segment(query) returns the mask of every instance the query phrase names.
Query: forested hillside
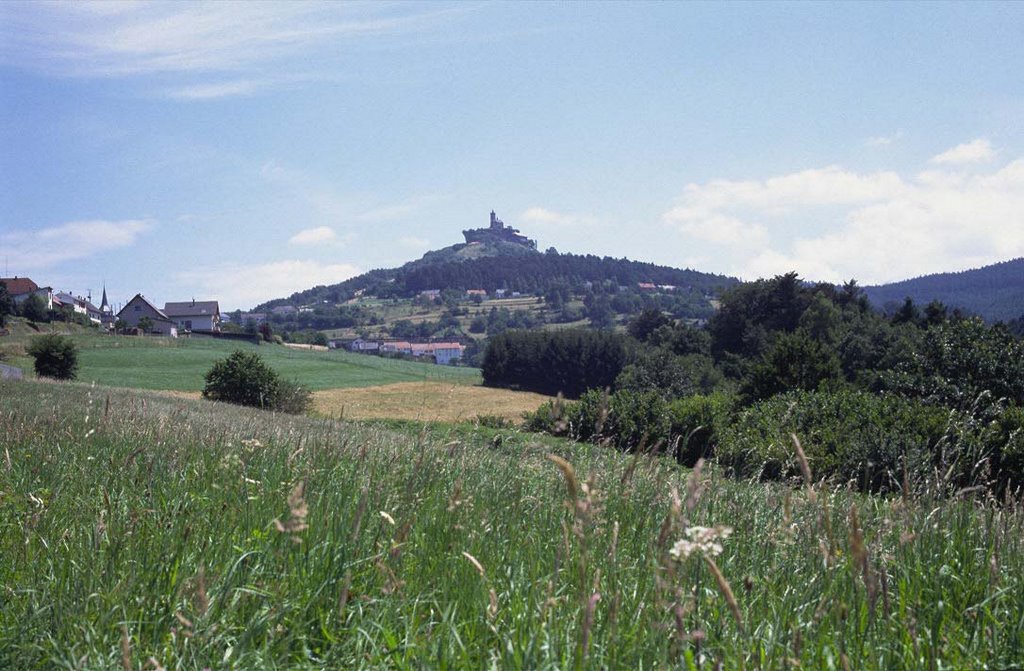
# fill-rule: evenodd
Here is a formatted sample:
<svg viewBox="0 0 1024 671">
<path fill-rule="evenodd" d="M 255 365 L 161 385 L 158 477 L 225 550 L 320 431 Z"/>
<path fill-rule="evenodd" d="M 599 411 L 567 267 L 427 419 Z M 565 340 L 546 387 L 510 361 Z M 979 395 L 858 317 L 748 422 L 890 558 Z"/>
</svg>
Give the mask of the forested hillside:
<svg viewBox="0 0 1024 671">
<path fill-rule="evenodd" d="M 885 285 L 865 287 L 865 291 L 872 303 L 889 311 L 902 304 L 907 297 L 922 306 L 936 299 L 951 308 L 958 308 L 980 316 L 990 322 L 1014 320 L 1024 315 L 1024 257 L 968 271 L 934 274 Z"/>
<path fill-rule="evenodd" d="M 542 295 L 554 286 L 564 284 L 575 287 L 587 284 L 610 283 L 635 289 L 639 283 L 669 285 L 690 293 L 713 294 L 737 283 L 736 278 L 634 261 L 589 255 L 561 254 L 553 250 L 544 253 L 514 254 L 501 253 L 472 258 L 465 254 L 468 245 L 455 245 L 395 269 L 377 269 L 335 285 L 316 287 L 260 305 L 256 309 L 261 310 L 285 304 L 340 303 L 350 298 L 358 291 L 381 297 L 410 297 L 425 289 L 484 289 L 490 292 L 499 289 Z"/>
</svg>

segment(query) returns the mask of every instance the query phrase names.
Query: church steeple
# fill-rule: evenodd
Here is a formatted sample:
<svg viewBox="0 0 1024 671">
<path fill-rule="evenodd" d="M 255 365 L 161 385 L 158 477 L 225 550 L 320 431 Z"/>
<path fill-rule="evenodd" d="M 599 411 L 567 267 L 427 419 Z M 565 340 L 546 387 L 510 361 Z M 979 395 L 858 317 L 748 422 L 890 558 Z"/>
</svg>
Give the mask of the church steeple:
<svg viewBox="0 0 1024 671">
<path fill-rule="evenodd" d="M 110 311 L 110 307 L 108 302 L 107 295 L 105 289 L 105 282 L 103 286 L 101 305 L 100 308 L 101 313 Z"/>
</svg>

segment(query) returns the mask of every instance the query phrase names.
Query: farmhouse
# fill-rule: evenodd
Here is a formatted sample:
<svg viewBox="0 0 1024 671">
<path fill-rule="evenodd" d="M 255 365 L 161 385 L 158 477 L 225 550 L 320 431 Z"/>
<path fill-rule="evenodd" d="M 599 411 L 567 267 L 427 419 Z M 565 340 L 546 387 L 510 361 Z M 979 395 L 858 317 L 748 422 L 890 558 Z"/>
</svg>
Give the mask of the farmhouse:
<svg viewBox="0 0 1024 671">
<path fill-rule="evenodd" d="M 221 320 L 218 301 L 197 301 L 193 299 L 189 302 L 166 302 L 163 311 L 167 318 L 175 322 L 179 329 L 196 332 L 219 332 Z"/>
<path fill-rule="evenodd" d="M 0 278 L 0 282 L 5 283 L 8 291 L 15 303 L 19 304 L 25 301 L 32 295 L 37 295 L 42 299 L 47 310 L 53 309 L 53 292 L 51 287 L 40 287 L 33 281 L 29 278 L 15 276 L 12 278 Z"/>
<path fill-rule="evenodd" d="M 124 322 L 131 328 L 140 328 L 139 323 L 143 318 L 148 318 L 151 324 L 149 332 L 155 334 L 177 337 L 177 325 L 165 313 L 155 306 L 141 294 L 136 294 L 117 315 L 117 319 Z"/>
</svg>

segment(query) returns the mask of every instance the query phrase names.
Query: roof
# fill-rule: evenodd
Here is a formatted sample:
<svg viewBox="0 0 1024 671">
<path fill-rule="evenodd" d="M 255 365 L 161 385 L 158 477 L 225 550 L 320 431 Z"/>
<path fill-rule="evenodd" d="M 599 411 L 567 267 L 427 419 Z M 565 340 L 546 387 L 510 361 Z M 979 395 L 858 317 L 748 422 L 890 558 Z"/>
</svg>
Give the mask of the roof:
<svg viewBox="0 0 1024 671">
<path fill-rule="evenodd" d="M 134 296 L 122 309 L 117 315 L 118 317 L 127 310 L 129 306 L 137 300 L 140 300 L 156 312 L 159 318 L 166 321 L 171 321 L 163 311 L 158 308 L 147 299 L 140 293 Z"/>
<path fill-rule="evenodd" d="M 218 301 L 200 301 L 170 302 L 166 303 L 163 312 L 170 317 L 176 317 L 199 316 L 216 315 L 220 314 Z"/>
<path fill-rule="evenodd" d="M 18 295 L 30 293 L 38 290 L 39 288 L 35 282 L 28 278 L 21 278 L 15 277 L 13 278 L 0 278 L 0 281 L 6 284 L 8 291 L 11 295 Z"/>
</svg>

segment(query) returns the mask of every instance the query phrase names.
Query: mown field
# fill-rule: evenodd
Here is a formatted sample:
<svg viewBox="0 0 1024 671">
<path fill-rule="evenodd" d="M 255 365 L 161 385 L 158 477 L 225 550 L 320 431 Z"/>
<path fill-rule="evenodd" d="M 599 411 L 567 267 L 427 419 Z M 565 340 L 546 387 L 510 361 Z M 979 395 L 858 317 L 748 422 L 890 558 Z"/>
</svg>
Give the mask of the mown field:
<svg viewBox="0 0 1024 671">
<path fill-rule="evenodd" d="M 728 481 L 711 468 L 692 473 L 667 460 L 525 434 L 464 425 L 351 423 L 266 413 L 139 392 L 27 381 L 0 385 L 0 669 L 486 668 L 969 669 L 1018 667 L 1024 659 L 1024 520 L 1017 501 L 856 496 L 841 489 Z M 684 557 L 697 528 L 730 526 L 732 534 Z"/>
<path fill-rule="evenodd" d="M 314 393 L 314 411 L 323 415 L 351 419 L 393 419 L 450 422 L 471 421 L 479 417 L 498 417 L 517 424 L 522 422 L 525 413 L 534 411 L 552 398 L 540 394 L 497 388 L 474 386 L 449 382 L 422 381 L 368 387 L 322 390 Z"/>
<path fill-rule="evenodd" d="M 107 386 L 162 390 L 199 391 L 203 388 L 205 374 L 216 360 L 222 359 L 237 349 L 255 349 L 266 362 L 283 376 L 314 390 L 369 386 L 427 380 L 475 384 L 480 382 L 479 370 L 451 367 L 355 354 L 343 351 L 309 351 L 271 345 L 257 346 L 249 343 L 206 338 L 178 339 L 101 335 L 87 330 L 73 329 L 70 336 L 80 348 L 78 380 Z M 22 323 L 15 335 L 4 338 L 0 345 L 11 352 L 10 363 L 31 372 L 32 359 L 24 355 L 24 345 L 30 336 Z M 52 328 L 43 324 L 44 331 Z"/>
</svg>

